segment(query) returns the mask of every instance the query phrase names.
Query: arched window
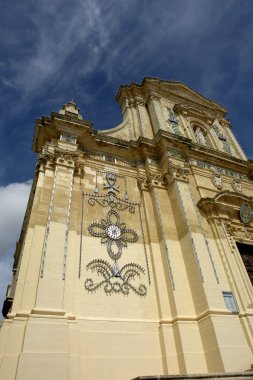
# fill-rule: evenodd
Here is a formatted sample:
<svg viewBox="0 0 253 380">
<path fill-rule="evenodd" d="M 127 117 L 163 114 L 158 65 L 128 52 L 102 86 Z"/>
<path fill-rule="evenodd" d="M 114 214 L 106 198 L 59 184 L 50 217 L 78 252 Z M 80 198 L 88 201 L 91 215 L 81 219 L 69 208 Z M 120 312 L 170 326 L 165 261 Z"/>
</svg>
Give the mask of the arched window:
<svg viewBox="0 0 253 380">
<path fill-rule="evenodd" d="M 189 137 L 196 143 L 200 145 L 215 149 L 219 149 L 217 145 L 214 137 L 212 134 L 212 128 L 202 120 L 198 120 L 197 118 L 189 117 L 188 120 L 188 130 L 190 135 Z"/>
</svg>

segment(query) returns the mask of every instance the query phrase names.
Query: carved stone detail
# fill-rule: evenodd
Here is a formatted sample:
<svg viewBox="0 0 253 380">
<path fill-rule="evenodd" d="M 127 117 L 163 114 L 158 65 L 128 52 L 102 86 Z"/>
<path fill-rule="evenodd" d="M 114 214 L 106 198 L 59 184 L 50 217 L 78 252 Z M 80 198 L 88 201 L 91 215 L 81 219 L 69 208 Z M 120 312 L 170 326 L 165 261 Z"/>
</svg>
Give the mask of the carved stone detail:
<svg viewBox="0 0 253 380">
<path fill-rule="evenodd" d="M 136 97 L 135 100 L 135 105 L 137 106 L 141 106 L 145 107 L 146 105 L 144 99 L 140 98 L 141 97 Z"/>
<path fill-rule="evenodd" d="M 148 182 L 147 178 L 143 176 L 139 176 L 141 177 L 138 177 L 137 182 L 138 187 L 140 191 L 147 190 L 149 189 Z"/>
<path fill-rule="evenodd" d="M 83 154 L 94 159 L 102 161 L 106 161 L 115 163 L 121 166 L 130 167 L 136 167 L 136 162 L 127 161 L 111 155 L 94 152 L 84 149 L 86 148 L 80 147 L 79 148 Z"/>
<path fill-rule="evenodd" d="M 212 177 L 212 182 L 214 185 L 218 190 L 221 190 L 223 186 L 221 175 L 217 173 L 214 173 Z"/>
<path fill-rule="evenodd" d="M 164 176 L 164 175 L 160 173 L 156 173 L 149 171 L 147 175 L 147 184 L 149 188 L 154 186 L 159 187 L 165 188 L 163 187 L 165 187 Z"/>
<path fill-rule="evenodd" d="M 76 136 L 68 134 L 61 134 L 60 139 L 62 141 L 74 144 L 76 144 L 76 140 L 77 140 Z"/>
<path fill-rule="evenodd" d="M 169 115 L 169 119 L 168 117 L 167 121 L 169 124 L 173 133 L 175 133 L 177 135 L 181 136 L 182 134 L 179 128 L 179 122 L 177 114 L 174 111 L 174 110 L 168 107 L 167 108 Z"/>
<path fill-rule="evenodd" d="M 38 156 L 37 168 L 40 170 L 45 171 L 45 169 L 54 169 L 56 164 L 66 166 L 70 168 L 75 169 L 75 174 L 79 175 L 83 175 L 84 173 L 84 161 L 83 157 L 81 157 L 80 153 L 64 151 L 59 150 L 55 150 L 55 152 L 50 152 L 46 150 Z"/>
<path fill-rule="evenodd" d="M 37 168 L 37 169 L 41 171 L 45 171 L 45 169 L 54 169 L 55 165 L 55 158 L 54 154 L 51 153 L 46 151 L 38 155 Z"/>
<path fill-rule="evenodd" d="M 135 103 L 134 99 L 128 99 L 126 104 L 127 106 L 127 107 L 131 108 L 135 107 Z"/>
<path fill-rule="evenodd" d="M 174 179 L 186 182 L 188 182 L 188 178 L 190 171 L 188 165 L 189 167 L 189 163 L 187 162 L 185 162 L 184 166 L 177 165 L 171 162 L 169 162 L 168 166 L 168 170 L 164 175 L 164 180 L 167 185 L 169 185 Z"/>
<path fill-rule="evenodd" d="M 107 253 L 114 262 L 113 265 L 102 259 L 94 259 L 86 265 L 86 269 L 97 273 L 97 279 L 89 278 L 85 280 L 85 289 L 90 292 L 94 292 L 103 286 L 105 294 L 122 293 L 127 296 L 131 290 L 141 296 L 145 296 L 147 292 L 147 287 L 143 284 L 135 285 L 133 282 L 146 272 L 139 264 L 133 263 L 126 264 L 120 268 L 118 261 L 121 258 L 123 249 L 127 248 L 128 244 L 137 242 L 138 238 L 137 232 L 131 228 L 127 227 L 126 223 L 121 221 L 120 214 L 116 211 L 111 209 L 107 214 L 106 219 L 102 218 L 99 223 L 95 221 L 88 226 L 89 233 L 93 236 L 101 239 L 101 244 L 106 246 Z"/>
<path fill-rule="evenodd" d="M 160 96 L 157 94 L 151 91 L 149 91 L 148 96 L 148 100 L 151 100 L 160 101 Z"/>
<path fill-rule="evenodd" d="M 57 164 L 65 166 L 74 168 L 76 160 L 79 158 L 79 154 L 74 152 L 63 151 L 57 150 L 55 153 L 55 159 Z"/>
<path fill-rule="evenodd" d="M 231 124 L 229 120 L 224 119 L 220 119 L 219 122 L 219 123 L 222 127 L 226 126 L 227 127 L 231 127 Z"/>
<path fill-rule="evenodd" d="M 253 240 L 253 227 L 248 227 L 231 223 L 224 223 L 226 231 L 227 232 L 229 236 L 235 237 L 238 239 L 249 240 Z"/>
<path fill-rule="evenodd" d="M 206 142 L 204 135 L 201 129 L 202 128 L 197 127 L 195 131 L 195 135 L 198 143 L 202 145 L 206 145 L 205 146 L 207 145 Z"/>
<path fill-rule="evenodd" d="M 242 184 L 240 180 L 238 179 L 234 179 L 232 182 L 232 188 L 233 188 L 235 192 L 242 193 Z"/>
<path fill-rule="evenodd" d="M 231 148 L 229 142 L 228 142 L 226 137 L 221 133 L 219 128 L 218 126 L 214 124 L 213 126 L 213 130 L 214 130 L 218 138 L 222 143 L 224 152 L 231 156 L 232 154 Z"/>
</svg>

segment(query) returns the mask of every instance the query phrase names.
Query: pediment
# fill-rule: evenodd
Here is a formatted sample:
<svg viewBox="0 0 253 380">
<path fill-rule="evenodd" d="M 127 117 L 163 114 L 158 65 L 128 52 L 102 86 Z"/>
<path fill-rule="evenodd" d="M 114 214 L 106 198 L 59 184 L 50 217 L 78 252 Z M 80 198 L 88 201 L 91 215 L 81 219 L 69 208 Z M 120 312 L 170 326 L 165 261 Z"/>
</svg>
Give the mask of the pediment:
<svg viewBox="0 0 253 380">
<path fill-rule="evenodd" d="M 232 192 L 227 190 L 221 192 L 217 194 L 212 198 L 203 198 L 199 201 L 197 205 L 199 209 L 203 210 L 206 213 L 210 215 L 213 214 L 214 210 L 226 210 L 230 212 L 234 211 L 238 211 L 243 203 L 247 203 L 251 205 L 252 209 L 253 207 L 253 197 L 249 197 L 243 194 Z"/>
<path fill-rule="evenodd" d="M 214 203 L 225 203 L 229 205 L 235 205 L 239 206 L 244 202 L 252 203 L 253 199 L 252 197 L 249 197 L 245 195 L 234 192 L 228 191 L 224 191 L 222 192 L 217 194 L 214 198 Z"/>
<path fill-rule="evenodd" d="M 122 97 L 125 98 L 133 99 L 137 96 L 146 100 L 151 93 L 161 98 L 170 100 L 172 96 L 177 104 L 182 104 L 197 108 L 199 107 L 211 110 L 214 113 L 220 114 L 220 117 L 224 117 L 228 111 L 225 108 L 212 100 L 205 97 L 184 84 L 180 82 L 175 81 L 161 80 L 158 78 L 149 77 L 145 77 L 141 84 L 131 83 L 128 85 L 121 85 L 117 93 L 116 98 L 119 102 Z"/>
<path fill-rule="evenodd" d="M 189 101 L 203 106 L 208 108 L 215 109 L 220 112 L 221 112 L 226 115 L 226 109 L 217 103 L 201 95 L 197 92 L 193 90 L 189 87 L 179 82 L 161 81 L 161 82 L 160 86 L 161 90 L 165 91 L 182 99 L 182 103 L 183 103 L 188 100 Z"/>
</svg>

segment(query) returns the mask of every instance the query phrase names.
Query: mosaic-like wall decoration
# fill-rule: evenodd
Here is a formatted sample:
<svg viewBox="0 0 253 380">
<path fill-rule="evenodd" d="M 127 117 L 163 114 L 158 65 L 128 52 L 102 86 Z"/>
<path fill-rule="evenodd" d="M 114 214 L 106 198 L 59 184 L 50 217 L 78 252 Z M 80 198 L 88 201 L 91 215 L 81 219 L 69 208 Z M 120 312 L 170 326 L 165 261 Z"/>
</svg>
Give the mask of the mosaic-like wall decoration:
<svg viewBox="0 0 253 380">
<path fill-rule="evenodd" d="M 224 174 L 237 178 L 244 179 L 248 179 L 246 175 L 244 174 L 238 173 L 228 169 L 217 166 L 215 166 L 206 162 L 200 160 L 190 159 L 188 163 L 193 164 L 199 167 L 209 169 L 214 169 L 218 172 L 216 173 Z"/>
<path fill-rule="evenodd" d="M 98 170 L 96 174 L 96 182 L 93 193 L 83 193 L 88 200 L 88 206 L 93 207 L 97 205 L 102 208 L 108 209 L 104 218 L 104 216 L 98 221 L 90 223 L 88 227 L 89 234 L 95 238 L 100 239 L 101 245 L 104 247 L 105 259 L 95 258 L 86 265 L 86 271 L 96 273 L 96 280 L 92 277 L 87 278 L 84 285 L 86 290 L 90 292 L 96 291 L 102 288 L 106 294 L 111 294 L 121 293 L 127 296 L 131 291 L 140 296 L 145 296 L 147 293 L 147 286 L 143 283 L 139 283 L 139 280 L 147 274 L 149 286 L 150 284 L 150 277 L 149 266 L 145 241 L 143 230 L 143 224 L 140 203 L 129 202 L 128 198 L 127 185 L 125 176 L 112 172 L 102 170 Z M 146 266 L 145 270 L 139 263 L 131 262 L 121 266 L 121 258 L 126 252 L 129 244 L 133 244 L 140 240 L 143 244 Z M 125 222 L 127 212 L 139 219 L 140 231 L 135 230 Z M 97 174 L 103 175 L 105 180 L 103 184 L 103 189 L 98 189 Z M 118 184 L 118 178 L 122 178 L 124 183 L 123 197 L 120 197 L 121 190 Z M 139 210 L 135 215 L 136 209 Z M 81 256 L 81 247 L 80 249 L 80 258 Z M 124 211 L 124 215 L 120 214 Z"/>
</svg>

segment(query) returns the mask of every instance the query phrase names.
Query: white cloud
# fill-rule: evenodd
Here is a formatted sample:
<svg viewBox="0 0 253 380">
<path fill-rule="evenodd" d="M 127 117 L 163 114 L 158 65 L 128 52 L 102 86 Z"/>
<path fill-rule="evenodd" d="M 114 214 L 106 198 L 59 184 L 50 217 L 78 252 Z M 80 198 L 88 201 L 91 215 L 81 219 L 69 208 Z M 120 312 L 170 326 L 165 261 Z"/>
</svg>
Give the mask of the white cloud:
<svg viewBox="0 0 253 380">
<path fill-rule="evenodd" d="M 62 1 L 55 1 L 49 8 L 47 0 L 39 3 L 36 9 L 29 13 L 29 20 L 34 30 L 32 45 L 28 56 L 24 58 L 21 62 L 9 61 L 15 74 L 12 81 L 5 80 L 5 83 L 23 90 L 23 96 L 31 94 L 46 80 L 48 80 L 61 72 L 62 80 L 64 80 L 64 76 L 62 70 L 66 60 L 70 58 L 79 44 L 81 48 L 80 54 L 86 53 L 85 64 L 79 70 L 86 73 L 95 68 L 98 61 L 98 53 L 101 48 L 105 48 L 109 40 L 107 30 L 104 26 L 101 8 L 98 1 L 80 1 L 74 2 L 72 7 L 66 9 L 66 2 Z M 75 65 L 75 59 L 72 64 Z M 90 43 L 91 37 L 93 42 Z"/>
<path fill-rule="evenodd" d="M 1 309 L 5 295 L 7 285 L 11 278 L 12 273 L 11 270 L 13 263 L 13 255 L 15 250 L 16 242 L 19 238 L 20 233 L 31 186 L 31 180 L 23 183 L 12 183 L 6 186 L 0 187 L 0 260 L 0 309 Z"/>
<path fill-rule="evenodd" d="M 230 37 L 229 33 L 219 40 L 211 38 L 224 22 L 224 17 L 229 18 L 233 9 L 234 1 L 228 5 L 224 5 L 221 12 L 217 2 L 193 0 L 189 2 L 160 0 L 151 4 L 143 0 L 141 2 L 132 0 L 116 2 L 112 0 L 102 1 L 74 0 L 70 5 L 64 0 L 57 0 L 53 2 L 43 0 L 34 7 L 32 5 L 26 15 L 31 32 L 25 41 L 31 43 L 27 54 L 22 56 L 21 60 L 11 59 L 7 61 L 11 68 L 11 76 L 4 79 L 5 85 L 16 89 L 22 96 L 22 101 L 19 102 L 18 111 L 30 103 L 31 96 L 38 94 L 51 83 L 55 83 L 56 87 L 65 84 L 65 88 L 76 86 L 91 75 L 99 71 L 103 71 L 109 81 L 113 81 L 115 77 L 130 76 L 134 79 L 136 74 L 142 76 L 151 74 L 162 66 L 174 71 L 180 62 L 185 61 L 186 67 L 195 68 L 199 74 L 197 80 L 200 84 L 200 89 L 206 90 L 206 78 L 209 77 L 207 92 L 215 94 L 215 89 L 222 78 L 219 72 L 219 58 L 225 49 Z M 82 85 L 83 98 L 87 99 L 85 86 Z M 20 33 L 20 51 L 23 47 L 22 36 Z M 148 73 L 143 72 L 148 65 Z"/>
</svg>

